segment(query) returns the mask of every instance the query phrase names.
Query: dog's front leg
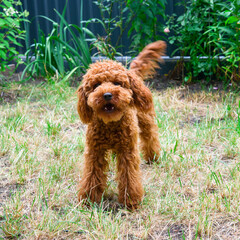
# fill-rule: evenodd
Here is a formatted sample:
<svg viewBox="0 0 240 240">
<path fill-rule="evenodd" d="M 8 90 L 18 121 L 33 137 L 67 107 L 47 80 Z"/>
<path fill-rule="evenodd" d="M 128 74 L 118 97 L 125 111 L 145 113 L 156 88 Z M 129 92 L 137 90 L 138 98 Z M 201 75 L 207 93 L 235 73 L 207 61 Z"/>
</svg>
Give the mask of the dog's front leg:
<svg viewBox="0 0 240 240">
<path fill-rule="evenodd" d="M 125 149 L 121 151 L 119 151 L 117 155 L 117 159 L 118 163 L 117 162 L 118 178 L 119 202 L 123 204 L 128 208 L 130 209 L 134 209 L 138 208 L 139 205 L 142 200 L 143 194 L 144 193 L 141 181 L 141 175 L 139 166 L 140 164 L 140 158 L 138 150 L 136 146 L 132 146 L 134 147 L 131 149 Z"/>
<path fill-rule="evenodd" d="M 101 149 L 96 149 L 96 147 L 94 148 L 93 144 L 88 144 L 84 154 L 85 160 L 84 167 L 83 176 L 80 182 L 78 190 L 78 198 L 80 202 L 83 199 L 87 199 L 91 201 L 91 202 L 95 202 L 99 203 L 101 201 L 102 195 L 106 187 L 107 176 L 105 172 L 107 168 L 108 164 L 106 160 L 105 159 L 105 151 Z"/>
</svg>

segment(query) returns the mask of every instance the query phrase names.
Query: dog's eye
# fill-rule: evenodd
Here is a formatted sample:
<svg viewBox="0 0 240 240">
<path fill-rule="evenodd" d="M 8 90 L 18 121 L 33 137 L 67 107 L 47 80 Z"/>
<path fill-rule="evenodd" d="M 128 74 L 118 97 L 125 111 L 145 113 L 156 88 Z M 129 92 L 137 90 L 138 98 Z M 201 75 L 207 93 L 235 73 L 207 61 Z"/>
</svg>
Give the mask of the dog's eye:
<svg viewBox="0 0 240 240">
<path fill-rule="evenodd" d="M 93 87 L 93 89 L 95 89 L 102 84 L 100 83 L 96 83 Z"/>
<path fill-rule="evenodd" d="M 121 86 L 121 83 L 119 82 L 114 82 L 112 83 L 116 86 Z"/>
</svg>

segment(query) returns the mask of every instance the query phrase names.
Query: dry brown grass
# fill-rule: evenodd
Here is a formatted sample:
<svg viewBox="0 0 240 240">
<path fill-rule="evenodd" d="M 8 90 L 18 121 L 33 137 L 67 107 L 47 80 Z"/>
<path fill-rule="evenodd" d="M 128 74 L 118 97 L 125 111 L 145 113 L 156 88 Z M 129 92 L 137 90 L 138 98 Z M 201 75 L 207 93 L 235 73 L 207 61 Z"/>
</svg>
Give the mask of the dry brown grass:
<svg viewBox="0 0 240 240">
<path fill-rule="evenodd" d="M 87 208 L 78 204 L 76 196 L 76 186 L 81 176 L 83 158 L 85 126 L 82 125 L 77 115 L 75 89 L 63 84 L 53 85 L 30 85 L 23 86 L 13 83 L 7 87 L 0 90 L 7 96 L 11 96 L 11 100 L 3 99 L 0 106 L 0 222 L 1 226 L 0 237 L 5 238 L 32 239 L 216 239 L 240 239 L 239 205 L 240 193 L 240 116 L 239 95 L 232 93 L 200 91 L 193 93 L 186 87 L 170 88 L 160 92 L 155 91 L 154 96 L 162 150 L 162 154 L 159 165 L 148 166 L 143 161 L 141 165 L 145 195 L 141 208 L 133 213 L 119 206 L 117 202 L 114 159 L 111 160 L 108 187 L 103 203 L 99 206 L 94 206 Z"/>
</svg>

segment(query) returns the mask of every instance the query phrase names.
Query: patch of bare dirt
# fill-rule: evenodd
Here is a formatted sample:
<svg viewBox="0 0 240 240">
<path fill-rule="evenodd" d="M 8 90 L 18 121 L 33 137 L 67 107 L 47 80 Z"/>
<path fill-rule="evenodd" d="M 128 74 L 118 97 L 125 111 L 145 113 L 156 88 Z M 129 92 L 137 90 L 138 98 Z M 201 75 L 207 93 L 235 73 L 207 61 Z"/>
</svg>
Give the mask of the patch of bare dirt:
<svg viewBox="0 0 240 240">
<path fill-rule="evenodd" d="M 6 90 L 2 90 L 0 93 L 0 103 L 8 103 L 12 104 L 17 102 L 20 96 L 21 95 L 17 92 L 14 92 Z"/>
<path fill-rule="evenodd" d="M 16 183 L 11 183 L 10 179 L 9 178 L 10 165 L 7 154 L 3 156 L 0 156 L 0 215 L 1 215 L 4 208 L 5 203 L 11 196 L 21 185 L 20 185 Z"/>
<path fill-rule="evenodd" d="M 19 82 L 20 76 L 19 74 L 14 74 L 10 75 L 4 74 L 6 75 L 0 75 L 0 104 L 9 103 L 11 104 L 16 103 L 20 96 L 21 97 L 18 89 L 11 90 L 9 89 L 8 88 L 9 83 L 14 82 Z"/>
<path fill-rule="evenodd" d="M 10 164 L 9 165 L 8 157 L 6 156 L 1 156 L 0 159 L 0 210 L 3 207 L 4 203 L 9 196 L 10 196 L 11 188 L 12 187 L 6 187 L 9 185 L 9 181 L 8 176 Z"/>
<path fill-rule="evenodd" d="M 215 81 L 213 80 L 209 82 L 204 80 L 205 79 L 194 82 L 186 83 L 178 79 L 169 79 L 169 76 L 164 76 L 159 73 L 154 77 L 154 78 L 148 81 L 148 85 L 155 89 L 159 91 L 165 90 L 167 88 L 177 88 L 181 86 L 185 86 L 187 90 L 183 90 L 182 94 L 183 96 L 182 97 L 184 98 L 186 94 L 199 92 L 200 91 L 212 91 L 210 92 L 222 91 L 226 92 L 231 90 L 238 91 L 240 90 L 240 86 L 235 85 L 234 88 L 231 83 L 229 83 L 221 81 Z"/>
<path fill-rule="evenodd" d="M 159 226 L 159 228 L 156 226 L 149 235 L 147 239 L 150 240 L 156 239 L 160 240 L 173 239 L 171 240 L 189 239 L 195 239 L 195 231 L 193 231 L 193 227 L 182 223 L 170 223 L 165 226 Z"/>
</svg>

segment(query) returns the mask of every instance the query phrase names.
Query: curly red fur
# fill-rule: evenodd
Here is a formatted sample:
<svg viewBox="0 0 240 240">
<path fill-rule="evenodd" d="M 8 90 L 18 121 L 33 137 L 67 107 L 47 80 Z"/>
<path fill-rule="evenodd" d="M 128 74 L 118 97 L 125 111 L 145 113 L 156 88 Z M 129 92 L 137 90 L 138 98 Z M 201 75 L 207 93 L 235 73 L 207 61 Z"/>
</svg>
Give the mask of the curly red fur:
<svg viewBox="0 0 240 240">
<path fill-rule="evenodd" d="M 134 70 L 136 73 L 138 75 L 144 79 L 151 77 L 155 74 L 155 69 L 159 68 L 159 64 L 158 63 L 163 61 L 161 57 L 165 54 L 166 48 L 166 43 L 163 41 L 157 41 L 146 46 L 142 51 L 130 65 L 130 69 Z"/>
<path fill-rule="evenodd" d="M 109 60 L 99 62 L 92 64 L 86 74 L 84 75 L 82 83 L 78 90 L 78 112 L 82 121 L 88 124 L 86 136 L 86 146 L 84 154 L 85 160 L 83 175 L 79 185 L 79 189 L 78 194 L 79 200 L 88 199 L 93 202 L 100 202 L 107 185 L 107 177 L 106 173 L 108 169 L 107 155 L 110 150 L 116 153 L 117 165 L 117 174 L 119 197 L 119 202 L 132 209 L 137 208 L 142 200 L 144 192 L 141 181 L 140 162 L 140 158 L 138 146 L 138 138 L 140 135 L 141 143 L 141 148 L 143 152 L 145 160 L 149 163 L 159 158 L 160 152 L 160 146 L 158 138 L 158 129 L 155 120 L 155 114 L 152 95 L 149 89 L 144 85 L 140 71 L 135 68 L 128 70 L 120 63 Z M 145 60 L 141 57 L 141 61 L 146 62 L 150 61 L 148 55 Z M 151 69 L 154 65 L 151 63 Z"/>
<path fill-rule="evenodd" d="M 82 86 L 80 86 L 77 91 L 78 95 L 78 103 L 77 107 L 78 113 L 82 122 L 85 123 L 89 123 L 91 121 L 92 115 L 92 110 L 87 104 L 87 99 L 86 97 Z"/>
</svg>

